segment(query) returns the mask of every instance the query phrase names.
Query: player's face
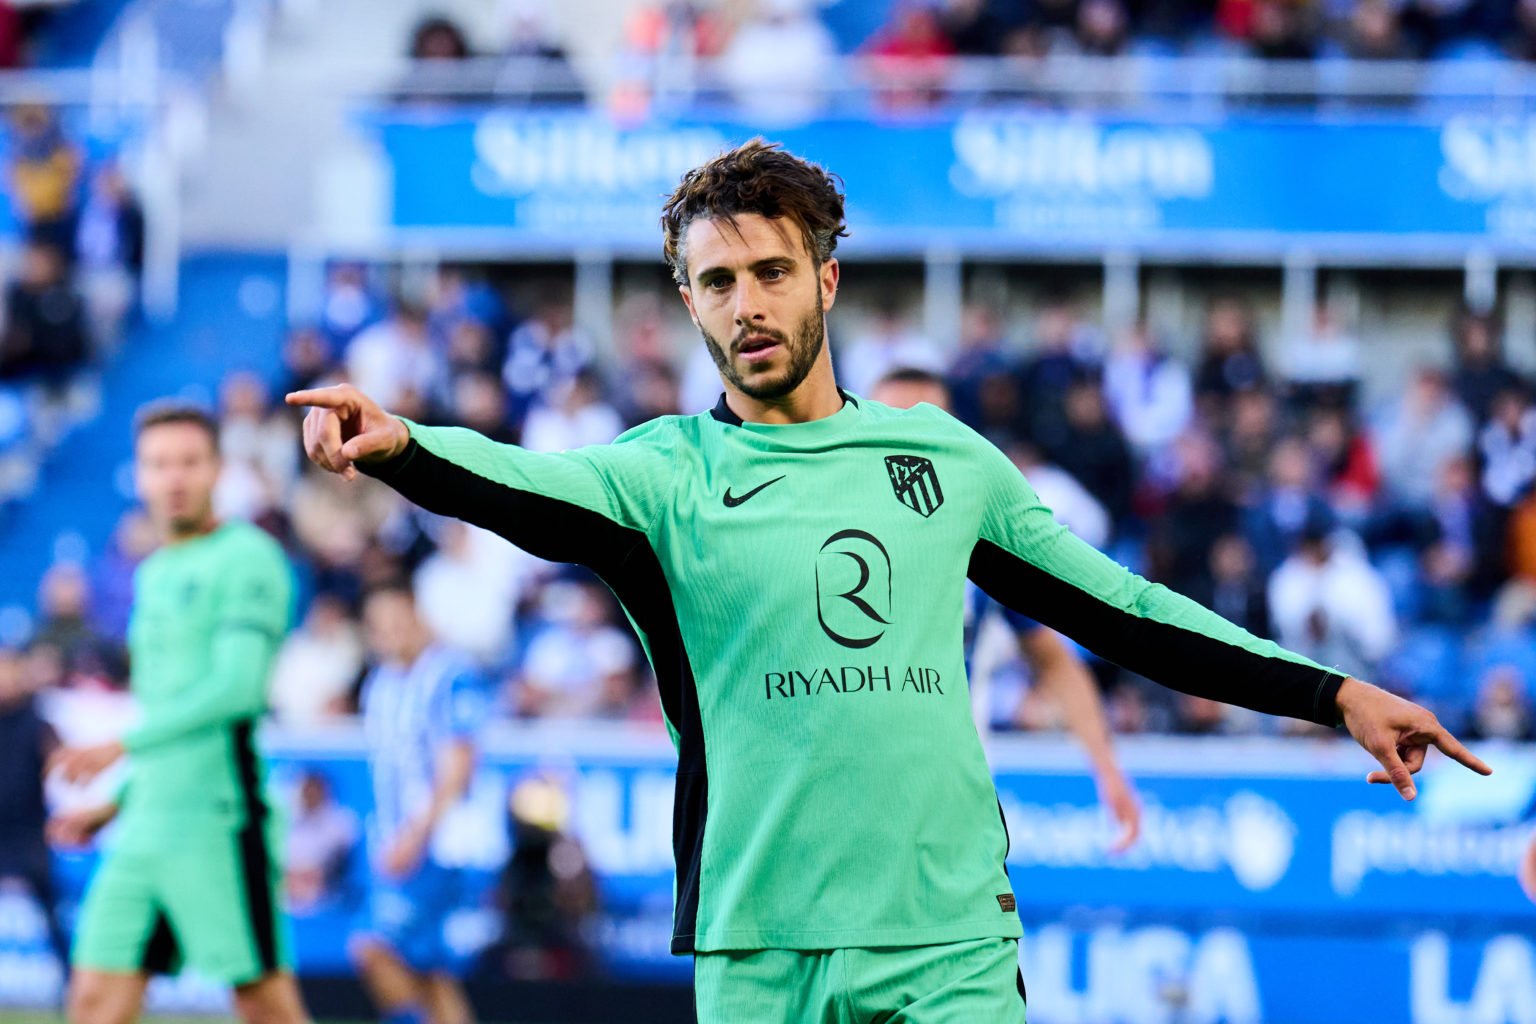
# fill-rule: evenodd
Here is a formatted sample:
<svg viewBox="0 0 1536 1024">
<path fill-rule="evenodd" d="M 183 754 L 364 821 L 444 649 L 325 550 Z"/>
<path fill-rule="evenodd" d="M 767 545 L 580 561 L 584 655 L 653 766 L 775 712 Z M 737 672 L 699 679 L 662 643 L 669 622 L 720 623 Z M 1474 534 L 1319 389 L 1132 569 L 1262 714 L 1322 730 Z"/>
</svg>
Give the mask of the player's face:
<svg viewBox="0 0 1536 1024">
<path fill-rule="evenodd" d="M 750 214 L 737 217 L 734 223 L 719 219 L 697 219 L 690 224 L 683 240 L 690 280 L 680 291 L 726 384 L 751 398 L 767 401 L 783 397 L 796 389 L 817 365 L 825 347 L 825 313 L 833 306 L 838 282 L 838 263 L 831 259 L 818 266 L 807 249 L 802 234 L 793 221 Z"/>
<path fill-rule="evenodd" d="M 418 625 L 412 600 L 403 593 L 387 590 L 373 594 L 363 608 L 363 626 L 368 647 L 375 658 L 382 661 L 403 661 L 412 638 L 416 636 Z"/>
<path fill-rule="evenodd" d="M 920 403 L 926 402 L 948 412 L 948 397 L 945 388 L 936 384 L 913 381 L 885 381 L 878 385 L 870 397 L 875 401 L 897 408 L 909 409 Z"/>
<path fill-rule="evenodd" d="M 220 468 L 220 459 L 211 435 L 196 424 L 171 422 L 148 427 L 140 435 L 136 443 L 135 476 L 137 492 L 157 528 L 172 536 L 194 533 L 206 527 L 212 518 L 212 498 Z"/>
</svg>

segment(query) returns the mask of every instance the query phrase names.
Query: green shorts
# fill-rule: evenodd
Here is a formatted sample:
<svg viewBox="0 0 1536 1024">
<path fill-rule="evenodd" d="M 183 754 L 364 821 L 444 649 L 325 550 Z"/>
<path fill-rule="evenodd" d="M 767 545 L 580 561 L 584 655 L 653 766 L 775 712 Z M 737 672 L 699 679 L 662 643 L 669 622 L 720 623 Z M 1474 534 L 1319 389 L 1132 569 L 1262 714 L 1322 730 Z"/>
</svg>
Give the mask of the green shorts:
<svg viewBox="0 0 1536 1024">
<path fill-rule="evenodd" d="M 695 998 L 698 1024 L 865 1024 L 872 1021 L 909 1024 L 1026 1024 L 1025 994 L 1016 939 L 990 938 L 949 944 L 883 949 L 846 948 L 823 951 L 760 950 L 701 953 L 695 955 Z"/>
<path fill-rule="evenodd" d="M 87 893 L 78 922 L 71 960 L 74 967 L 118 973 L 175 973 L 185 966 L 212 980 L 239 987 L 276 971 L 291 969 L 291 942 L 279 904 L 281 869 L 277 856 L 281 827 L 270 817 L 264 828 L 208 825 L 158 833 L 124 826 L 122 840 L 104 855 Z"/>
</svg>

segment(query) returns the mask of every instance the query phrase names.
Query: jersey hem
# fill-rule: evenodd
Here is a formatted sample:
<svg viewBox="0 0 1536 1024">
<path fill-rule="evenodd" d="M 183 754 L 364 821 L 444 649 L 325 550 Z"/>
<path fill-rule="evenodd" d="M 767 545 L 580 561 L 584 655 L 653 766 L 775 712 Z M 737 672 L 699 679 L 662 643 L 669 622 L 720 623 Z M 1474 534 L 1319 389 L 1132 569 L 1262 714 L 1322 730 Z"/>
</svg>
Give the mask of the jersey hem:
<svg viewBox="0 0 1536 1024">
<path fill-rule="evenodd" d="M 860 928 L 819 930 L 799 929 L 782 931 L 757 929 L 735 929 L 698 936 L 675 936 L 670 947 L 675 955 L 741 950 L 776 949 L 801 950 L 824 950 L 832 948 L 893 948 L 932 945 L 986 938 L 1018 939 L 1022 937 L 1022 926 L 1015 914 L 981 920 L 975 920 L 921 928 L 894 928 L 880 929 Z"/>
</svg>

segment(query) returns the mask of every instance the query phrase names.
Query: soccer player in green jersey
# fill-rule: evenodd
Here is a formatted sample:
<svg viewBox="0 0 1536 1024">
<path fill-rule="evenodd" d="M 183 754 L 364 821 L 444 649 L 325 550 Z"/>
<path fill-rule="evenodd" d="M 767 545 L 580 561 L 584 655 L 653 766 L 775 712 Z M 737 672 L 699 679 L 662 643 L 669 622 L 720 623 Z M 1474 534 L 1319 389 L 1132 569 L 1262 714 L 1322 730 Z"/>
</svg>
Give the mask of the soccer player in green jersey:
<svg viewBox="0 0 1536 1024">
<path fill-rule="evenodd" d="M 144 409 L 135 428 L 136 489 L 165 543 L 136 570 L 129 636 L 132 690 L 142 709 L 142 719 L 117 742 L 60 751 L 52 761 L 66 778 L 89 779 L 126 754 L 130 779 L 115 804 L 61 815 L 50 824 L 55 840 L 79 845 L 115 817 L 120 826 L 91 883 L 77 926 L 68 1007 L 74 1024 L 126 1024 L 138 1017 L 149 976 L 187 966 L 233 987 L 235 1010 L 250 1024 L 301 1024 L 307 1018 L 289 964 L 289 942 L 278 903 L 280 876 L 275 818 L 264 791 L 265 769 L 254 745 L 254 727 L 265 709 L 268 673 L 289 617 L 291 572 L 279 545 L 259 529 L 246 523 L 219 523 L 211 501 L 219 470 L 217 423 L 196 407 L 166 403 Z"/>
<path fill-rule="evenodd" d="M 377 476 L 423 507 L 495 530 L 536 556 L 590 565 L 619 597 L 656 672 L 664 714 L 679 754 L 673 826 L 677 876 L 672 951 L 695 956 L 695 996 L 702 1024 L 901 1021 L 905 1024 L 1023 1024 L 1016 900 L 1004 868 L 1008 836 L 971 714 L 963 668 L 962 605 L 967 576 L 996 599 L 1138 673 L 1189 693 L 1347 728 L 1382 764 L 1367 777 L 1414 797 L 1413 778 L 1432 744 L 1480 773 L 1490 771 L 1421 707 L 1256 638 L 1191 601 L 1141 579 L 1061 528 L 1008 458 L 977 434 L 931 405 L 898 411 L 838 389 L 824 329 L 841 280 L 834 244 L 844 232 L 843 196 L 827 171 L 754 140 L 688 173 L 663 209 L 664 251 L 685 304 L 721 374 L 725 393 L 709 414 L 657 418 L 604 445 L 537 454 L 458 428 L 426 428 L 394 417 L 350 384 L 289 394 L 290 404 L 313 406 L 303 428 L 308 457 L 333 473 Z"/>
</svg>

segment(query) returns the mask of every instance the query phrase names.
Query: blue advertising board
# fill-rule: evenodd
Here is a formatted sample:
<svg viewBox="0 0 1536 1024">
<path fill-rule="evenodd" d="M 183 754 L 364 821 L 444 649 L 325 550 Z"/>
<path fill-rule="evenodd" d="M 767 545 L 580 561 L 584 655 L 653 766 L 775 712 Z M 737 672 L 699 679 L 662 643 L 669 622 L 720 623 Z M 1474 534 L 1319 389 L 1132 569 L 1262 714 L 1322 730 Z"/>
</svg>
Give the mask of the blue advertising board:
<svg viewBox="0 0 1536 1024">
<path fill-rule="evenodd" d="M 1098 115 L 986 109 L 933 118 L 823 120 L 764 132 L 756 125 L 720 119 L 618 123 L 599 112 L 537 112 L 497 109 L 466 113 L 391 112 L 368 117 L 392 172 L 391 227 L 413 233 L 483 231 L 511 245 L 656 251 L 660 203 L 685 172 L 729 146 L 762 133 L 840 174 L 847 186 L 851 249 L 917 252 L 934 244 L 981 252 L 1029 254 L 1121 248 L 1153 253 L 1280 253 L 1299 247 L 1326 254 L 1460 261 L 1475 246 L 1514 260 L 1536 261 L 1536 118 L 1460 114 L 1443 121 L 1248 115 L 1209 120 L 1139 120 Z"/>
<path fill-rule="evenodd" d="M 997 785 L 1011 836 L 1009 866 L 1026 930 L 1020 957 L 1030 992 L 1031 1024 L 1133 1024 L 1177 1021 L 1189 1024 L 1357 1024 L 1371 1019 L 1421 1024 L 1534 1024 L 1536 1011 L 1536 910 L 1515 883 L 1519 860 L 1536 827 L 1536 747 L 1482 749 L 1498 774 L 1484 780 L 1442 761 L 1425 770 L 1418 802 L 1406 805 L 1388 788 L 1364 785 L 1365 755 L 1346 742 L 1128 739 L 1122 751 L 1145 805 L 1143 838 L 1125 855 L 1107 852 L 1116 828 L 1105 818 L 1076 750 L 1058 741 L 1033 737 L 1000 739 L 991 749 Z M 599 882 L 599 906 L 583 932 L 603 970 L 613 977 L 689 981 L 691 963 L 667 954 L 672 900 L 671 812 L 674 758 L 664 735 L 627 728 L 587 728 L 562 731 L 507 729 L 490 741 L 476 790 L 499 807 L 519 781 L 535 775 L 556 782 L 569 798 L 569 824 Z M 358 735 L 343 729 L 321 735 L 267 734 L 275 790 L 291 806 L 302 775 L 324 776 L 338 803 L 366 822 L 371 797 Z M 346 948 L 365 907 L 366 857 L 356 858 L 343 892 L 293 915 L 300 971 L 314 975 L 350 974 Z M 0 1000 L 34 1000 L 56 977 L 44 948 L 41 922 L 0 893 Z M 467 900 L 446 923 L 448 937 L 470 953 L 495 937 L 499 915 L 489 897 Z M 65 888 L 78 894 L 92 858 L 65 859 Z M 505 849 L 502 835 L 467 836 L 465 848 Z M 481 820 L 489 832 L 505 821 L 491 814 Z M 183 995 L 206 992 L 183 980 Z"/>
</svg>

